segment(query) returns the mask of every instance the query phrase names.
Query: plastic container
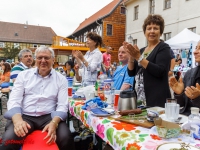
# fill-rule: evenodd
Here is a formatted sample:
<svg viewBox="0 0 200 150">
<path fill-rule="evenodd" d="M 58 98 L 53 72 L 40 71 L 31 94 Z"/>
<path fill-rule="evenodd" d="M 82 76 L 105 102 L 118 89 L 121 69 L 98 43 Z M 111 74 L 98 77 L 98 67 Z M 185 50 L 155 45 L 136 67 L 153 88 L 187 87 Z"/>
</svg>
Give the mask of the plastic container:
<svg viewBox="0 0 200 150">
<path fill-rule="evenodd" d="M 189 115 L 188 120 L 190 124 L 190 131 L 192 138 L 194 133 L 195 134 L 198 135 L 199 130 L 199 126 L 197 125 L 200 125 L 200 119 L 199 112 L 199 108 L 193 107 L 191 107 L 191 115 Z"/>
<path fill-rule="evenodd" d="M 111 104 L 113 104 L 113 98 L 114 100 L 113 95 L 110 89 L 109 91 L 108 91 L 104 91 L 104 94 L 106 98 L 106 103 Z"/>
<path fill-rule="evenodd" d="M 199 109 L 200 108 L 192 107 L 191 108 L 191 115 L 189 115 L 188 119 L 191 124 L 199 124 L 200 122 Z"/>
<path fill-rule="evenodd" d="M 72 87 L 73 85 L 73 78 L 69 77 L 67 77 L 68 83 L 68 87 Z"/>
<path fill-rule="evenodd" d="M 102 88 L 104 88 L 104 80 L 108 79 L 107 78 L 107 75 L 105 74 L 100 74 L 98 77 L 100 81 L 99 87 Z"/>
<path fill-rule="evenodd" d="M 104 82 L 104 91 L 110 91 L 112 88 L 113 84 L 113 80 L 109 78 L 107 79 L 105 79 Z"/>
</svg>

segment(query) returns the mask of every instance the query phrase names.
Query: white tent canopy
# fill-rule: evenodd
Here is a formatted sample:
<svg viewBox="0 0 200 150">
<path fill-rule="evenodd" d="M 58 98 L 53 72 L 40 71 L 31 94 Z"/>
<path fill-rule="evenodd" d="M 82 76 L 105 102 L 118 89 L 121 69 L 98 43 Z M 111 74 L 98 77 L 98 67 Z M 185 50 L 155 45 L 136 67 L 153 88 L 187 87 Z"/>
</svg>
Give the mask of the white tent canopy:
<svg viewBox="0 0 200 150">
<path fill-rule="evenodd" d="M 171 48 L 172 49 L 174 50 L 179 49 L 189 49 L 191 46 L 192 43 L 192 52 L 194 51 L 198 41 L 200 41 L 200 35 L 197 34 L 191 31 L 186 28 L 183 30 L 182 31 L 172 38 L 166 41 L 165 41 Z M 195 67 L 194 55 L 192 53 L 192 67 Z M 187 58 L 185 58 L 181 60 L 184 65 L 187 64 Z"/>
<path fill-rule="evenodd" d="M 195 46 L 196 47 L 197 42 L 200 40 L 200 35 L 197 34 L 191 31 L 186 28 L 183 30 L 175 36 L 172 38 L 164 42 L 170 45 L 169 46 L 172 48 L 170 49 L 186 49 L 190 48 L 191 44 L 193 44 L 193 50 Z"/>
</svg>

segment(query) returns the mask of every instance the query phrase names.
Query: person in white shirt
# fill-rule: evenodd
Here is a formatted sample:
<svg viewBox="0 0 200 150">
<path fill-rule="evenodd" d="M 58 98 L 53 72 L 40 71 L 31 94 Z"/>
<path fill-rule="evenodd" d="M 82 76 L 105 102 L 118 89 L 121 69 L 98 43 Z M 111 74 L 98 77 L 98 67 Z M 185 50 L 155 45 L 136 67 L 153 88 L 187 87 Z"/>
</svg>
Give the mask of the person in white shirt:
<svg viewBox="0 0 200 150">
<path fill-rule="evenodd" d="M 35 51 L 36 61 L 36 65 L 37 67 L 20 72 L 18 76 L 15 81 L 7 106 L 8 110 L 4 116 L 8 120 L 5 131 L 2 141 L 15 140 L 20 141 L 25 139 L 27 135 L 31 133 L 36 130 L 40 130 L 48 133 L 45 139 L 47 139 L 47 144 L 51 144 L 52 142 L 56 142 L 60 150 L 74 150 L 74 142 L 70 132 L 65 121 L 67 116 L 68 106 L 68 86 L 66 78 L 52 68 L 54 61 L 54 52 L 51 48 L 47 47 L 40 47 Z M 19 143 L 15 144 L 7 144 L 3 142 L 0 149 L 6 149 L 19 150 L 21 146 Z"/>
<path fill-rule="evenodd" d="M 94 32 L 89 32 L 86 37 L 87 37 L 86 45 L 89 47 L 89 52 L 88 50 L 84 56 L 81 51 L 75 50 L 72 51 L 72 55 L 74 56 L 76 60 L 79 65 L 80 68 L 83 68 L 82 80 L 82 84 L 85 86 L 90 85 L 94 85 L 96 81 L 97 77 L 97 69 L 101 64 L 103 59 L 101 51 L 97 47 L 102 45 L 102 38 Z"/>
</svg>

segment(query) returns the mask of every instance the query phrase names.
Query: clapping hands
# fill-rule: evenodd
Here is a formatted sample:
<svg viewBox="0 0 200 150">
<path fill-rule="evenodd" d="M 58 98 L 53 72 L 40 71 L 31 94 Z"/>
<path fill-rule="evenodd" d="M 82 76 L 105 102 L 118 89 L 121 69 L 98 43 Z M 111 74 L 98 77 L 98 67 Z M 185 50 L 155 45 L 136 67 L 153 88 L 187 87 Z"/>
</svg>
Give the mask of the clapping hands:
<svg viewBox="0 0 200 150">
<path fill-rule="evenodd" d="M 192 86 L 188 87 L 185 88 L 185 95 L 191 99 L 191 100 L 197 98 L 199 95 L 200 97 L 200 86 L 197 82 L 196 85 L 196 87 Z"/>
<path fill-rule="evenodd" d="M 184 84 L 181 77 L 180 78 L 178 82 L 175 77 L 171 77 L 169 80 L 169 84 L 173 91 L 177 94 L 181 94 L 184 90 Z M 196 84 L 196 88 L 195 86 L 190 86 L 189 88 L 189 86 L 185 88 L 185 92 L 184 92 L 186 96 L 192 100 L 193 99 L 198 98 L 196 97 L 200 96 L 200 86 L 197 82 Z"/>
<path fill-rule="evenodd" d="M 169 85 L 176 94 L 181 94 L 184 90 L 184 84 L 181 77 L 180 78 L 178 82 L 175 77 L 171 77 L 169 80 Z"/>
<path fill-rule="evenodd" d="M 72 50 L 72 54 L 74 58 L 75 57 L 77 59 L 83 60 L 84 58 L 84 57 L 81 51 L 77 50 Z"/>
<path fill-rule="evenodd" d="M 141 54 L 140 55 L 140 51 L 138 47 L 136 46 L 138 45 L 132 45 L 127 42 L 123 42 L 123 44 L 124 48 L 129 55 L 129 59 L 131 60 L 135 60 L 133 59 L 138 60 Z"/>
</svg>

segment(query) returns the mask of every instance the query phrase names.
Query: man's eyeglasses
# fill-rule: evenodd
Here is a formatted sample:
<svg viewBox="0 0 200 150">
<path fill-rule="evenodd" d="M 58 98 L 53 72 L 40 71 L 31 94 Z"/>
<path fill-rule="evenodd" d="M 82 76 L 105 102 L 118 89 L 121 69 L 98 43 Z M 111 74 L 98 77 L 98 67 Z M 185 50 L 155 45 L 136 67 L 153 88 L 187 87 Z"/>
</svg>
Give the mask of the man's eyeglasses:
<svg viewBox="0 0 200 150">
<path fill-rule="evenodd" d="M 40 56 L 35 58 L 38 60 L 42 60 L 44 58 L 46 60 L 48 60 L 52 58 L 50 57 L 44 56 Z"/>
</svg>

